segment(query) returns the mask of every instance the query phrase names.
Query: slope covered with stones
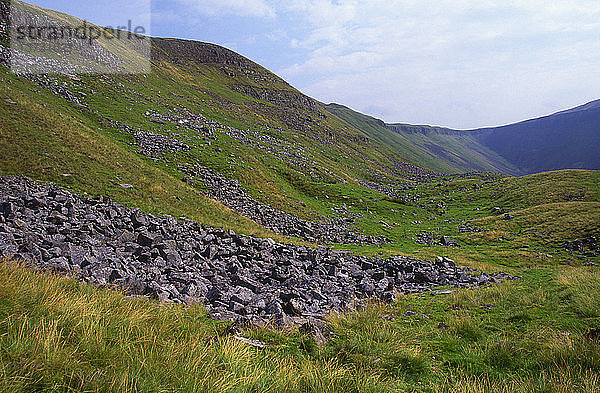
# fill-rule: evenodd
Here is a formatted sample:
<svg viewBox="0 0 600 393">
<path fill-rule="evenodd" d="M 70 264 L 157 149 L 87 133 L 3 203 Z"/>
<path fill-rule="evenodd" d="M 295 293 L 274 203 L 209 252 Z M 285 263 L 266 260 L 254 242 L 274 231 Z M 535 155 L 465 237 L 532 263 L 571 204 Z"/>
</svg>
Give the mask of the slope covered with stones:
<svg viewBox="0 0 600 393">
<path fill-rule="evenodd" d="M 117 284 L 131 294 L 146 295 L 165 301 L 180 302 L 204 302 L 215 318 L 260 321 L 273 319 L 281 323 L 291 322 L 295 318 L 321 316 L 331 310 L 342 310 L 354 307 L 369 296 L 391 301 L 399 293 L 422 292 L 437 286 L 471 286 L 484 285 L 506 279 L 507 275 L 471 275 L 471 271 L 457 267 L 451 260 L 442 258 L 432 262 L 403 257 L 386 259 L 370 258 L 323 248 L 313 249 L 301 246 L 276 243 L 272 240 L 238 235 L 230 231 L 204 227 L 190 220 L 150 215 L 112 202 L 104 197 L 89 198 L 74 194 L 53 185 L 41 184 L 25 178 L 1 177 L 0 182 L 0 256 L 23 258 L 42 268 L 71 274 L 99 285 Z"/>
</svg>

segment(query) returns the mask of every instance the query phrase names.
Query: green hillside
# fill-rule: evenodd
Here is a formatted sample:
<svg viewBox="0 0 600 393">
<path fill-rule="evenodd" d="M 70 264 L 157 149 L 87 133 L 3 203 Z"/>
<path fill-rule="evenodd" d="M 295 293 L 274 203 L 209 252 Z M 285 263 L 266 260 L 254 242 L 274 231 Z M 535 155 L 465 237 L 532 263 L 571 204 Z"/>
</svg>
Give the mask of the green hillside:
<svg viewBox="0 0 600 393">
<path fill-rule="evenodd" d="M 411 162 L 421 166 L 428 167 L 443 173 L 454 173 L 492 171 L 508 174 L 516 173 L 516 168 L 505 159 L 480 143 L 471 134 L 452 135 L 436 132 L 434 128 L 428 129 L 434 132 L 397 132 L 382 121 L 357 112 L 338 104 L 331 104 L 326 107 L 328 111 L 343 119 L 357 128 L 366 132 L 373 138 L 391 147 L 407 156 Z"/>
<path fill-rule="evenodd" d="M 430 132 L 395 132 L 380 121 L 335 104 L 324 105 L 306 96 L 263 67 L 225 48 L 201 42 L 152 38 L 152 74 L 59 75 L 49 74 L 19 76 L 0 64 L 0 175 L 16 175 L 56 184 L 84 195 L 99 196 L 158 215 L 184 216 L 202 224 L 231 229 L 242 234 L 381 257 L 401 255 L 433 261 L 440 255 L 477 271 L 504 272 L 519 278 L 476 289 L 440 287 L 429 293 L 403 295 L 391 303 L 369 302 L 369 306 L 324 318 L 325 342 L 297 326 L 238 326 L 210 319 L 203 305 L 182 306 L 128 295 L 113 287 L 100 288 L 0 258 L 0 392 L 462 392 L 598 392 L 600 388 L 600 347 L 592 329 L 600 327 L 600 171 L 566 170 L 511 177 L 522 169 L 472 136 Z M 309 244 L 298 237 L 280 235 L 209 196 L 217 186 L 193 178 L 189 170 L 198 165 L 238 183 L 244 192 L 265 206 L 308 221 L 351 218 L 352 233 L 386 237 L 387 243 Z"/>
</svg>

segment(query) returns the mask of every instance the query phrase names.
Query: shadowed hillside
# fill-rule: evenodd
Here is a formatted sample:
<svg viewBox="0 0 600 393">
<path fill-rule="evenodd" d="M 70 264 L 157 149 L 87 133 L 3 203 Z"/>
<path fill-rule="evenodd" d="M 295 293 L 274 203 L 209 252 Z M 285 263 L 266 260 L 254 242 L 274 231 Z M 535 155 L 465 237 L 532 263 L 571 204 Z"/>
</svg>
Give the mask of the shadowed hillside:
<svg viewBox="0 0 600 393">
<path fill-rule="evenodd" d="M 429 138 L 438 138 L 447 137 L 458 142 L 462 140 L 472 148 L 479 145 L 498 155 L 517 168 L 519 174 L 527 174 L 551 170 L 568 169 L 600 169 L 600 155 L 597 150 L 600 145 L 600 99 L 578 107 L 551 115 L 506 126 L 465 131 L 460 131 L 436 127 L 391 124 L 387 127 L 401 135 L 421 134 Z"/>
</svg>

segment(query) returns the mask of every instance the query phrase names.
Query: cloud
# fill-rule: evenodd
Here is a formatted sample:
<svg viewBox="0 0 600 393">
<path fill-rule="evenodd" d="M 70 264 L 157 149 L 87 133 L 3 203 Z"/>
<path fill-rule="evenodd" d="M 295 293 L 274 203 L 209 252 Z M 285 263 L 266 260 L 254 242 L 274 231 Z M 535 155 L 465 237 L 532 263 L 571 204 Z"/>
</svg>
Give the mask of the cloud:
<svg viewBox="0 0 600 393">
<path fill-rule="evenodd" d="M 233 15 L 245 17 L 274 18 L 276 15 L 275 9 L 264 0 L 176 0 L 180 3 L 187 7 L 192 7 L 198 12 L 204 15 L 213 16 L 220 16 Z"/>
<path fill-rule="evenodd" d="M 263 63 L 306 93 L 322 101 L 336 101 L 369 113 L 385 116 L 385 120 L 438 124 L 464 128 L 505 123 L 574 105 L 596 98 L 600 88 L 599 65 L 600 3 L 596 0 L 438 0 L 434 2 L 409 0 L 168 0 L 180 4 L 174 15 L 166 11 L 156 18 L 167 25 L 178 16 L 195 38 L 221 43 Z M 205 22 L 212 17 L 225 19 L 218 24 Z"/>
<path fill-rule="evenodd" d="M 597 66 L 600 62 L 598 39 L 600 32 L 600 2 L 593 0 L 502 0 L 439 0 L 433 3 L 414 0 L 337 0 L 290 0 L 276 8 L 277 14 L 301 20 L 306 27 L 295 35 L 290 35 L 289 47 L 305 50 L 305 58 L 279 70 L 280 74 L 308 93 L 322 100 L 340 101 L 361 110 L 377 108 L 377 112 L 389 114 L 393 120 L 443 123 L 460 127 L 469 127 L 518 120 L 544 111 L 537 103 L 560 106 L 559 100 L 572 100 L 565 106 L 574 105 L 600 91 Z"/>
</svg>

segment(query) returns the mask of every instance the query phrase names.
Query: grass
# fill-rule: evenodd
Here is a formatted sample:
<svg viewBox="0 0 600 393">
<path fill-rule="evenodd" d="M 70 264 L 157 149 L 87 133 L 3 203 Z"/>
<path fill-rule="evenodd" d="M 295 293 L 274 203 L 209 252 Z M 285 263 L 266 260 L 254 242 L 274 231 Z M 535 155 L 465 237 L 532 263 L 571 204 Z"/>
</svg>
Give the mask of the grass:
<svg viewBox="0 0 600 393">
<path fill-rule="evenodd" d="M 600 190 L 597 185 L 600 184 L 600 176 L 597 172 L 593 172 L 582 170 L 571 170 L 567 171 L 562 171 L 546 172 L 518 178 L 508 178 L 500 191 L 502 195 L 501 201 L 506 205 L 513 208 L 523 208 L 546 204 L 573 201 L 591 201 L 600 202 Z"/>
<path fill-rule="evenodd" d="M 388 236 L 392 242 L 382 247 L 337 245 L 333 247 L 375 256 L 402 255 L 430 259 L 442 254 L 462 265 L 491 272 L 504 271 L 521 279 L 475 290 L 464 289 L 448 295 L 410 295 L 391 305 L 373 303 L 364 310 L 329 316 L 327 323 L 333 335 L 324 347 L 296 329 L 253 328 L 245 336 L 269 343 L 264 350 L 253 349 L 223 334 L 226 324 L 209 320 L 201 305 L 186 308 L 126 297 L 116 289 L 99 289 L 68 278 L 49 275 L 4 260 L 0 265 L 0 391 L 291 392 L 594 392 L 599 391 L 599 345 L 584 338 L 589 329 L 600 326 L 599 268 L 585 263 L 600 263 L 598 256 L 567 252 L 561 245 L 567 241 L 600 234 L 600 171 L 558 171 L 517 178 L 478 177 L 421 184 L 406 183 L 393 169 L 393 160 L 408 161 L 436 170 L 457 170 L 469 163 L 434 159 L 427 152 L 424 138 L 411 140 L 387 132 L 376 122 L 341 109 L 336 116 L 287 102 L 278 104 L 239 93 L 242 88 L 266 88 L 292 95 L 296 91 L 279 81 L 259 83 L 248 76 L 210 64 L 172 64 L 155 62 L 152 75 L 85 76 L 80 84 L 59 76 L 56 83 L 66 83 L 76 94 L 85 93 L 90 112 L 0 67 L 0 173 L 54 182 L 75 192 L 104 196 L 151 213 L 185 216 L 207 225 L 230 228 L 241 233 L 290 241 L 235 213 L 180 180 L 176 164 L 197 162 L 241 182 L 250 195 L 279 209 L 310 219 L 340 215 L 343 207 L 358 217 L 354 226 L 368 234 Z M 225 125 L 276 138 L 310 165 L 310 171 L 257 147 L 243 143 L 218 130 L 212 142 L 192 140 L 188 154 L 168 155 L 162 163 L 139 156 L 129 137 L 107 124 L 106 119 L 124 122 L 133 127 L 168 135 L 187 132 L 173 123 L 149 124 L 145 111 L 174 112 L 183 107 Z M 403 197 L 395 199 L 358 185 L 358 180 L 403 184 Z M 461 245 L 456 248 L 416 244 L 415 237 L 421 231 L 450 236 Z M 460 155 L 484 167 L 511 167 L 481 150 Z M 482 232 L 459 233 L 459 227 L 468 223 Z M 299 131 L 289 121 L 296 119 L 311 126 Z M 506 220 L 495 208 L 510 210 L 513 220 Z M 119 183 L 132 184 L 134 189 L 124 189 Z"/>
<path fill-rule="evenodd" d="M 573 303 L 575 312 L 582 318 L 596 318 L 600 317 L 600 293 L 593 290 L 600 281 L 600 270 L 591 268 L 581 269 L 574 269 L 570 268 L 559 274 L 558 281 L 565 290 L 565 296 Z"/>
<path fill-rule="evenodd" d="M 122 293 L 112 290 L 99 290 L 71 279 L 42 274 L 4 261 L 0 266 L 0 390 L 8 392 L 31 391 L 72 391 L 157 392 L 174 391 L 206 392 L 361 391 L 386 391 L 385 385 L 378 378 L 342 365 L 333 360 L 312 360 L 306 355 L 286 356 L 273 351 L 259 351 L 220 334 L 225 326 L 206 318 L 206 313 L 200 305 L 189 308 L 161 305 L 153 302 L 126 298 Z"/>
<path fill-rule="evenodd" d="M 327 321 L 334 337 L 325 345 L 319 346 L 296 330 L 257 329 L 245 332 L 247 337 L 267 341 L 268 347 L 262 350 L 248 347 L 223 334 L 226 324 L 208 319 L 201 305 L 189 307 L 160 304 L 150 300 L 128 298 L 117 290 L 96 288 L 69 278 L 46 274 L 4 260 L 0 266 L 0 391 L 146 391 L 301 392 L 504 391 L 508 392 L 571 391 L 593 392 L 597 388 L 600 374 L 600 345 L 584 338 L 588 329 L 600 323 L 597 313 L 600 289 L 597 269 L 574 267 L 531 271 L 520 280 L 478 290 L 463 290 L 447 296 L 415 295 L 403 297 L 393 305 L 377 304 L 345 315 L 332 314 Z M 425 316 L 406 316 L 406 311 L 415 311 Z"/>
<path fill-rule="evenodd" d="M 3 153 L 0 157 L 0 171 L 6 175 L 26 175 L 41 181 L 54 182 L 78 192 L 111 197 L 115 201 L 153 213 L 187 217 L 208 225 L 231 228 L 242 233 L 283 239 L 254 222 L 233 212 L 221 204 L 202 195 L 199 191 L 188 186 L 173 174 L 155 166 L 145 159 L 131 152 L 124 146 L 98 131 L 99 124 L 79 113 L 74 113 L 69 106 L 53 95 L 38 89 L 35 95 L 14 92 L 28 89 L 31 85 L 7 73 L 10 83 L 0 84 L 0 96 L 11 96 L 17 105 L 0 100 L 0 149 Z M 135 187 L 131 190 L 120 187 L 120 183 L 130 184 Z M 48 105 L 55 109 L 49 112 Z"/>
</svg>

